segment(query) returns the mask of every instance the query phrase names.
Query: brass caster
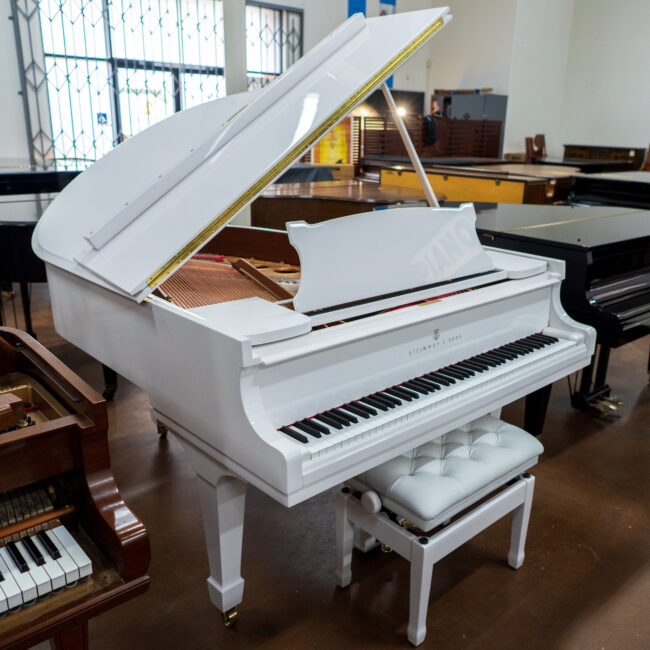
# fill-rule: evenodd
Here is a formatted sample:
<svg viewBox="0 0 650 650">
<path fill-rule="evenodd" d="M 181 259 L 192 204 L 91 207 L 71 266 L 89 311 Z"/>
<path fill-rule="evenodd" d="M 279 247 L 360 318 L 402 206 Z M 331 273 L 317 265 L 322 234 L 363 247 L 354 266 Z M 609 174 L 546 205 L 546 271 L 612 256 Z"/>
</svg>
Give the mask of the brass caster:
<svg viewBox="0 0 650 650">
<path fill-rule="evenodd" d="M 590 404 L 590 407 L 600 415 L 604 416 L 608 415 L 608 411 L 602 406 L 601 406 L 599 402 L 594 402 Z"/>
<path fill-rule="evenodd" d="M 231 627 L 237 622 L 238 618 L 238 612 L 237 607 L 234 607 L 229 610 L 223 613 L 223 619 L 225 627 Z"/>
<path fill-rule="evenodd" d="M 167 426 L 159 422 L 157 424 L 157 432 L 162 439 L 166 439 L 167 437 L 168 430 Z"/>
<path fill-rule="evenodd" d="M 382 543 L 381 546 L 381 551 L 384 553 L 390 553 L 394 550 L 389 546 L 387 545 Z"/>
</svg>

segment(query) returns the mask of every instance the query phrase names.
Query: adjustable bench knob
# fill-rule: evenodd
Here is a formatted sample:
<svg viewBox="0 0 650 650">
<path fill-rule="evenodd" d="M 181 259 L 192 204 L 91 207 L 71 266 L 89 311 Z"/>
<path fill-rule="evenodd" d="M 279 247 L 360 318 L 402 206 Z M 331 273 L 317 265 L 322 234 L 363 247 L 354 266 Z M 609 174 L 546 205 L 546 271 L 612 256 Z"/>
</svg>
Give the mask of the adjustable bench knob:
<svg viewBox="0 0 650 650">
<path fill-rule="evenodd" d="M 361 499 L 361 504 L 363 508 L 366 512 L 370 514 L 374 514 L 378 513 L 381 509 L 381 500 L 379 496 L 376 492 L 372 490 L 368 490 L 362 494 Z"/>
</svg>

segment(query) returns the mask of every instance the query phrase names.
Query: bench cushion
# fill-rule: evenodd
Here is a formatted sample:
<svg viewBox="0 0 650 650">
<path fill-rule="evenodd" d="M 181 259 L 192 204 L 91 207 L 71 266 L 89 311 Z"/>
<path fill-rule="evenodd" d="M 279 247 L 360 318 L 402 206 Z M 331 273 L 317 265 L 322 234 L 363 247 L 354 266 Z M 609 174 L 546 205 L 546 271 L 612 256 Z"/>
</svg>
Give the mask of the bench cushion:
<svg viewBox="0 0 650 650">
<path fill-rule="evenodd" d="M 357 488 L 373 490 L 378 493 L 384 506 L 425 531 L 430 530 L 535 464 L 543 448 L 539 441 L 523 430 L 488 415 L 414 449 L 358 476 L 352 483 Z"/>
</svg>

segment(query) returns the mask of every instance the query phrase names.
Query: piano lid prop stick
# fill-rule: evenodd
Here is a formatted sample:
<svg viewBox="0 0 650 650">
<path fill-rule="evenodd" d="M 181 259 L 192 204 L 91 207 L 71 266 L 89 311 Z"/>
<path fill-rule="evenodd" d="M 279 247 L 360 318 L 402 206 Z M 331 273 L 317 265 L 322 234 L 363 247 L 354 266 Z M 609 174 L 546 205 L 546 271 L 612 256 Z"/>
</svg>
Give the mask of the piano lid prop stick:
<svg viewBox="0 0 650 650">
<path fill-rule="evenodd" d="M 381 88 L 406 149 L 416 174 L 424 192 L 427 201 L 430 207 L 440 208 L 439 204 L 420 161 L 403 121 L 397 110 L 395 102 L 385 81 L 381 86 Z"/>
</svg>

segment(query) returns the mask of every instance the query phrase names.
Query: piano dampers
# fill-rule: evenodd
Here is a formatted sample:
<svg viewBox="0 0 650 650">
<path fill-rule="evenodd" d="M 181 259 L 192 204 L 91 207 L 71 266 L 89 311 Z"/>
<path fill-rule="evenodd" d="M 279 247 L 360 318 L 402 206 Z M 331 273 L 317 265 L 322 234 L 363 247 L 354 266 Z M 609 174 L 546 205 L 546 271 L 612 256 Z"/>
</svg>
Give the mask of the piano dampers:
<svg viewBox="0 0 650 650">
<path fill-rule="evenodd" d="M 179 269 L 161 285 L 161 289 L 171 301 L 178 306 L 187 309 L 225 302 L 253 297 L 257 297 L 273 302 L 277 300 L 273 295 L 258 284 L 236 270 L 229 264 L 224 264 L 192 259 Z"/>
</svg>

